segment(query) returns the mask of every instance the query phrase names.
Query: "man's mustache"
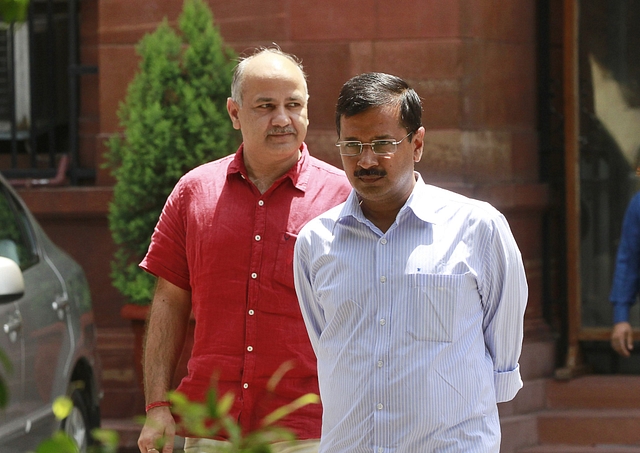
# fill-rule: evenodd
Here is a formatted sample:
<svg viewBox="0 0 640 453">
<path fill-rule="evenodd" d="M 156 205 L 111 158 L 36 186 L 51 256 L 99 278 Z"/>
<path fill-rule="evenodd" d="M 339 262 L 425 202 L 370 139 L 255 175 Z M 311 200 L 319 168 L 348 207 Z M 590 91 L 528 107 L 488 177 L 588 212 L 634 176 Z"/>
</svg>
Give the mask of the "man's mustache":
<svg viewBox="0 0 640 453">
<path fill-rule="evenodd" d="M 379 177 L 383 177 L 387 175 L 386 171 L 379 169 L 360 169 L 355 171 L 354 172 L 354 177 L 372 176 Z"/>
<path fill-rule="evenodd" d="M 276 127 L 271 129 L 267 132 L 267 135 L 274 135 L 291 134 L 295 134 L 296 132 L 295 128 L 290 127 L 278 128 L 280 127 Z"/>
</svg>

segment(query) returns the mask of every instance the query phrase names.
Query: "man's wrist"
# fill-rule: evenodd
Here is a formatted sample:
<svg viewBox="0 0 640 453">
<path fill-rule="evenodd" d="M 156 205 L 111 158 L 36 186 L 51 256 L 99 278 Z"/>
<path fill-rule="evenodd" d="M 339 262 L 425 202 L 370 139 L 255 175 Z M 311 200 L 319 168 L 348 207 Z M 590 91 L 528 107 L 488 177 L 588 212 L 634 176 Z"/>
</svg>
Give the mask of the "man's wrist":
<svg viewBox="0 0 640 453">
<path fill-rule="evenodd" d="M 169 401 L 163 400 L 165 401 L 155 401 L 150 403 L 145 406 L 145 411 L 147 414 L 150 410 L 161 407 L 171 407 L 171 403 Z"/>
</svg>

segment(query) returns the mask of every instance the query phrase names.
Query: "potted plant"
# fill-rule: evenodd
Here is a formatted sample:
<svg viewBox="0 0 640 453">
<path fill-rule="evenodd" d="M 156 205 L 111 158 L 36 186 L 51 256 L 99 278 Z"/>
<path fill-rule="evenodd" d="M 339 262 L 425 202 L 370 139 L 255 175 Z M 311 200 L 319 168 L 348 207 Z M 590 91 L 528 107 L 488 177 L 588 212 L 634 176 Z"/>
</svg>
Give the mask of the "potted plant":
<svg viewBox="0 0 640 453">
<path fill-rule="evenodd" d="M 179 178 L 189 170 L 203 163 L 230 154 L 240 141 L 226 113 L 226 100 L 229 94 L 235 55 L 224 43 L 213 22 L 212 12 L 203 0 L 186 0 L 178 22 L 178 31 L 174 30 L 165 18 L 155 31 L 143 37 L 136 48 L 141 59 L 139 69 L 128 87 L 126 98 L 117 111 L 123 133 L 112 136 L 107 142 L 106 167 L 110 169 L 115 179 L 113 199 L 109 208 L 109 226 L 116 249 L 112 265 L 112 283 L 125 297 L 128 303 L 120 313 L 125 317 L 142 319 L 134 326 L 137 342 L 141 345 L 147 309 L 151 302 L 155 279 L 137 267 L 148 248 L 153 230 L 165 201 Z M 140 372 L 141 350 L 136 349 L 136 364 Z"/>
</svg>

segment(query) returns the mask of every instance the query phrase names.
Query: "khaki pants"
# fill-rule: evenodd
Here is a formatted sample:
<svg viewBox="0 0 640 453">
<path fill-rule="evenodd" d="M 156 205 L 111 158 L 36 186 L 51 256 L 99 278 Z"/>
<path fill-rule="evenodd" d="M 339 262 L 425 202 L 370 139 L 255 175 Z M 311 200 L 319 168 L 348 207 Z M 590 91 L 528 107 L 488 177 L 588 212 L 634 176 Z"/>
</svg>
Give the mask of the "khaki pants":
<svg viewBox="0 0 640 453">
<path fill-rule="evenodd" d="M 210 439 L 198 438 L 185 438 L 184 453 L 225 453 L 229 452 L 229 442 Z M 318 453 L 320 440 L 316 439 L 309 440 L 277 442 L 272 444 L 272 453 Z"/>
</svg>

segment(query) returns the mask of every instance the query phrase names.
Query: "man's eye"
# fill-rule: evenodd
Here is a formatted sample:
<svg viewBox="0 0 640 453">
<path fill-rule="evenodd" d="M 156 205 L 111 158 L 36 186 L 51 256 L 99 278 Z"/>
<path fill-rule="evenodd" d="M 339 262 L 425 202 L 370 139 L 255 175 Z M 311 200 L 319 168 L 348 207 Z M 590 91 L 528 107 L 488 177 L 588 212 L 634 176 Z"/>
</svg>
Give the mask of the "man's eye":
<svg viewBox="0 0 640 453">
<path fill-rule="evenodd" d="M 343 144 L 346 148 L 358 148 L 360 147 L 360 143 L 358 142 L 347 142 Z"/>
<path fill-rule="evenodd" d="M 394 143 L 394 141 L 388 140 L 378 140 L 373 142 L 374 146 L 386 146 L 393 145 Z"/>
</svg>

